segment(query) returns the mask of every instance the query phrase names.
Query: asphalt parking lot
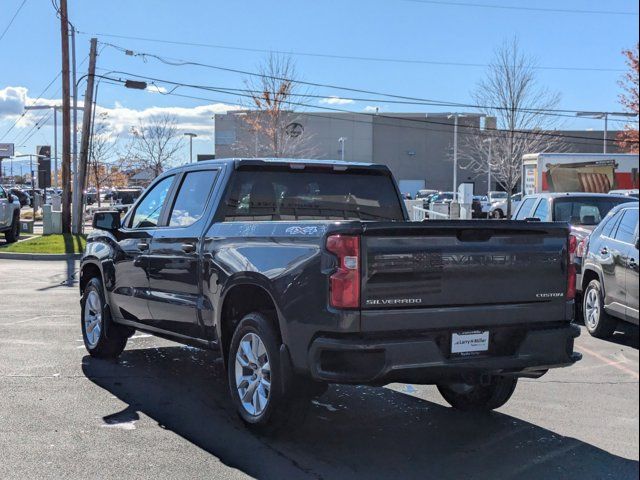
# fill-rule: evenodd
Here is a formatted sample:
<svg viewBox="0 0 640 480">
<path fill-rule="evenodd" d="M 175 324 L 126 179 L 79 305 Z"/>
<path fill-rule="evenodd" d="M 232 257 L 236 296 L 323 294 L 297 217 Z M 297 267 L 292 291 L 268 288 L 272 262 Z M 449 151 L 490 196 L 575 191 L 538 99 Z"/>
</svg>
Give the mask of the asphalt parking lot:
<svg viewBox="0 0 640 480">
<path fill-rule="evenodd" d="M 463 414 L 448 408 L 434 387 L 398 384 L 383 388 L 334 386 L 316 402 L 303 426 L 276 439 L 258 437 L 245 430 L 233 413 L 220 361 L 211 353 L 136 333 L 118 362 L 94 360 L 84 351 L 79 325 L 79 304 L 74 262 L 0 260 L 0 479 L 51 478 L 300 478 L 323 479 L 357 478 L 438 479 L 479 478 L 638 479 L 639 398 L 637 329 L 629 329 L 608 341 L 597 340 L 583 332 L 576 345 L 585 358 L 575 367 L 553 371 L 538 380 L 522 380 L 509 404 L 488 415 Z"/>
</svg>

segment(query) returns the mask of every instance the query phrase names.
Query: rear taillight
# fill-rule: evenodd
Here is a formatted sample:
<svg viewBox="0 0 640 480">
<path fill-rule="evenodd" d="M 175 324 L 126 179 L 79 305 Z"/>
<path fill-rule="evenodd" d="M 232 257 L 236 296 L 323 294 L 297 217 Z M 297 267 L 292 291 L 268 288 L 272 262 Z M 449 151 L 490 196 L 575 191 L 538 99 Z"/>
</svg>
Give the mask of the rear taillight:
<svg viewBox="0 0 640 480">
<path fill-rule="evenodd" d="M 360 240 L 358 236 L 338 235 L 332 235 L 327 238 L 326 246 L 327 250 L 335 255 L 338 259 L 338 267 L 335 273 L 330 276 L 330 306 L 337 308 L 358 308 L 360 304 Z"/>
<path fill-rule="evenodd" d="M 576 237 L 573 235 L 569 235 L 568 250 L 568 274 L 566 296 L 566 300 L 571 300 L 575 299 L 576 293 L 576 269 L 575 260 L 578 243 Z"/>
</svg>

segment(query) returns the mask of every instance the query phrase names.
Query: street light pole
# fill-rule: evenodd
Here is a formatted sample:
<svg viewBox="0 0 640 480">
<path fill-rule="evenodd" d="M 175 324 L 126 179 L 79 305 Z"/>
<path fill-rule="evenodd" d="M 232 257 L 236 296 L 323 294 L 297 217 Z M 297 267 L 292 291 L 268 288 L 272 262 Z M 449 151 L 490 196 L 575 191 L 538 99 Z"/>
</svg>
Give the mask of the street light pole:
<svg viewBox="0 0 640 480">
<path fill-rule="evenodd" d="M 491 189 L 491 176 L 492 154 L 492 138 L 490 137 L 486 139 L 482 142 L 488 142 L 489 146 L 487 164 L 488 171 L 487 184 L 487 195 Z"/>
<path fill-rule="evenodd" d="M 597 112 L 585 111 L 583 112 L 577 112 L 576 116 L 580 117 L 584 117 L 596 119 L 604 119 L 603 151 L 603 155 L 607 153 L 608 131 L 608 116 L 629 117 L 637 117 L 638 115 L 634 113 L 628 112 Z"/>
<path fill-rule="evenodd" d="M 344 161 L 345 157 L 345 142 L 347 138 L 345 137 L 340 137 L 338 140 L 339 143 L 341 147 L 341 161 Z"/>
<path fill-rule="evenodd" d="M 46 156 L 38 154 L 22 154 L 18 155 L 15 155 L 15 158 L 29 157 L 30 161 L 31 190 L 32 199 L 33 215 L 33 221 L 35 225 L 36 212 L 35 189 L 35 181 L 33 167 L 33 157 L 42 158 L 47 158 Z M 22 174 L 22 168 L 21 171 Z"/>
<path fill-rule="evenodd" d="M 454 135 L 453 158 L 453 190 L 452 188 L 453 196 L 453 201 L 457 203 L 457 181 L 458 149 L 458 125 L 460 114 L 457 113 L 453 115 L 454 119 Z"/>
<path fill-rule="evenodd" d="M 192 152 L 192 148 L 193 138 L 198 136 L 194 133 L 186 132 L 188 133 L 184 133 L 184 135 L 189 137 L 189 163 L 193 163 Z"/>
</svg>

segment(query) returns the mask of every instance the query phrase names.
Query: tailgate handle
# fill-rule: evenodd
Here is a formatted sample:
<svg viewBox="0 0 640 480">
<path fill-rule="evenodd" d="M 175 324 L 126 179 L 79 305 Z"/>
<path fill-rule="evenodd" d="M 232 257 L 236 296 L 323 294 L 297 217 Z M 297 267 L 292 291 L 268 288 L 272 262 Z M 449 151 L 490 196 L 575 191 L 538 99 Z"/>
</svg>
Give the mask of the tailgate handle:
<svg viewBox="0 0 640 480">
<path fill-rule="evenodd" d="M 457 232 L 457 237 L 458 241 L 463 242 L 485 242 L 491 239 L 494 231 L 488 230 L 474 230 L 468 229 L 466 230 L 461 230 Z"/>
</svg>

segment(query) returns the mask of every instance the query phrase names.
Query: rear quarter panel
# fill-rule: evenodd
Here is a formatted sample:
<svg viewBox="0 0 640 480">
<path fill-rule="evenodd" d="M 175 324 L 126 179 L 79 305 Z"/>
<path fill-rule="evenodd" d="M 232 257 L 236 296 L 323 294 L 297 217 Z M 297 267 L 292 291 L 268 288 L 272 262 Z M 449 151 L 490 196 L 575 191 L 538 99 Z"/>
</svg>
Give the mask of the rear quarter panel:
<svg viewBox="0 0 640 480">
<path fill-rule="evenodd" d="M 221 332 L 221 311 L 226 296 L 236 285 L 247 284 L 259 286 L 269 293 L 276 307 L 283 341 L 289 348 L 294 365 L 305 365 L 308 346 L 314 335 L 320 332 L 339 332 L 358 331 L 360 315 L 358 311 L 333 311 L 328 307 L 327 256 L 323 247 L 326 234 L 330 228 L 328 223 L 306 222 L 225 222 L 213 224 L 206 232 L 203 243 L 203 293 L 212 310 L 202 312 L 205 328 L 219 337 Z"/>
</svg>

